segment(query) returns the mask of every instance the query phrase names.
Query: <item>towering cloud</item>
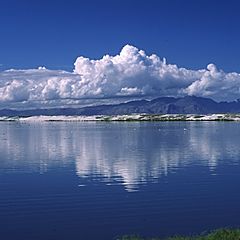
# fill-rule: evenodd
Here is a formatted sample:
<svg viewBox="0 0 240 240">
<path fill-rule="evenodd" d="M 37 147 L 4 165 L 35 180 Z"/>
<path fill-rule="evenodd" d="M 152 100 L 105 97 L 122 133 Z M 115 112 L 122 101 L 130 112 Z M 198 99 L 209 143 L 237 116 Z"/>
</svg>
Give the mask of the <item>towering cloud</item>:
<svg viewBox="0 0 240 240">
<path fill-rule="evenodd" d="M 81 56 L 76 59 L 73 72 L 50 70 L 40 66 L 38 69 L 18 70 L 8 70 L 0 72 L 0 107 L 13 106 L 21 106 L 25 107 L 33 105 L 33 103 L 37 106 L 48 106 L 65 104 L 80 104 L 85 100 L 98 101 L 101 99 L 108 99 L 109 103 L 113 99 L 124 97 L 130 98 L 137 97 L 147 97 L 170 96 L 191 95 L 211 97 L 217 100 L 233 100 L 240 97 L 240 74 L 235 72 L 231 73 L 226 73 L 219 69 L 213 64 L 208 64 L 207 69 L 195 70 L 189 70 L 184 68 L 180 68 L 175 65 L 167 64 L 165 59 L 160 59 L 157 55 L 153 54 L 149 56 L 142 50 L 140 50 L 133 46 L 125 45 L 119 55 L 113 56 L 105 55 L 102 59 L 94 60 Z"/>
</svg>

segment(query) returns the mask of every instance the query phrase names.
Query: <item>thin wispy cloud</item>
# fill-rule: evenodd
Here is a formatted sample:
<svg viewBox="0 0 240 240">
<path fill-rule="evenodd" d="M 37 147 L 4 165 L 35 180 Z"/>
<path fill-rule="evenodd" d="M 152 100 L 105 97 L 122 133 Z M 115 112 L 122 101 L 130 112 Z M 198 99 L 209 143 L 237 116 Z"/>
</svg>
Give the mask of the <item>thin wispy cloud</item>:
<svg viewBox="0 0 240 240">
<path fill-rule="evenodd" d="M 81 56 L 77 58 L 74 64 L 74 68 L 72 72 L 61 70 L 50 70 L 43 67 L 36 69 L 17 70 L 13 69 L 2 71 L 0 73 L 0 107 L 19 106 L 27 107 L 34 103 L 39 107 L 43 106 L 46 107 L 56 105 L 80 104 L 86 100 L 98 103 L 102 99 L 108 99 L 108 103 L 114 99 L 124 97 L 128 99 L 137 98 L 148 98 L 162 96 L 174 96 L 193 95 L 206 97 L 210 97 L 216 100 L 233 100 L 239 98 L 240 88 L 240 74 L 235 72 L 227 73 L 219 69 L 213 64 L 207 65 L 206 69 L 194 70 L 179 67 L 176 65 L 168 64 L 166 60 L 161 58 L 154 54 L 148 55 L 142 50 L 130 45 L 125 45 L 117 56 L 104 55 L 100 60 L 92 60 L 86 57 Z"/>
</svg>

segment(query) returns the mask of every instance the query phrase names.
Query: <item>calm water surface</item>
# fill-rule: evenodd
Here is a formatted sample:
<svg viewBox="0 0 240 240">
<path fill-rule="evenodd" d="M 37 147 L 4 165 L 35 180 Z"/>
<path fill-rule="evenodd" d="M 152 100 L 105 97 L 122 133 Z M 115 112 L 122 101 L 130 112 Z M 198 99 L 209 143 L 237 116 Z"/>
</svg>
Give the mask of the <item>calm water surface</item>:
<svg viewBox="0 0 240 240">
<path fill-rule="evenodd" d="M 28 240 L 47 239 L 71 239 L 92 240 L 97 239 L 110 240 L 122 235 L 135 233 L 145 236 L 164 236 L 178 234 L 194 234 L 216 228 L 229 226 L 234 227 L 240 227 L 240 193 L 239 189 L 240 177 L 240 123 L 230 122 L 195 122 L 96 123 L 92 122 L 84 123 L 22 123 L 0 122 L 0 238 L 5 240 L 20 239 Z"/>
</svg>

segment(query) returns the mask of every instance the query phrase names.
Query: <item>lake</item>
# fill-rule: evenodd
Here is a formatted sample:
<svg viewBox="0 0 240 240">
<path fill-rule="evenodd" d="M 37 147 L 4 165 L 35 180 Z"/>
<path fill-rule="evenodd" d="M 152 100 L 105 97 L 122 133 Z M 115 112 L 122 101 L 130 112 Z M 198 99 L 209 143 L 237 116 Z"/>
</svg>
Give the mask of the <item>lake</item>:
<svg viewBox="0 0 240 240">
<path fill-rule="evenodd" d="M 239 189 L 240 175 L 240 123 L 236 122 L 53 122 L 20 123 L 15 122 L 0 122 L 0 237 L 5 240 L 22 239 L 47 239 L 77 239 L 92 240 L 97 239 L 110 240 L 126 234 L 138 234 L 144 236 L 157 236 L 161 237 L 178 234 L 195 234 L 222 227 L 240 227 L 240 193 Z"/>
</svg>

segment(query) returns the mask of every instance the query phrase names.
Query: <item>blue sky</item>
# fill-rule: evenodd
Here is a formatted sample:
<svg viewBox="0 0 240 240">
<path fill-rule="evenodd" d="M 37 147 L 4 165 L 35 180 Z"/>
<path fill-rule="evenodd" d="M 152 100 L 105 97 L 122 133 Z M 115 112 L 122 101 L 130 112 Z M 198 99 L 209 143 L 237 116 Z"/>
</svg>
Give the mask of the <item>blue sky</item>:
<svg viewBox="0 0 240 240">
<path fill-rule="evenodd" d="M 240 1 L 234 0 L 225 1 L 209 0 L 94 0 L 82 1 L 72 0 L 65 1 L 5 0 L 1 0 L 0 14 L 0 108 L 13 107 L 53 107 L 57 106 L 98 104 L 102 102 L 109 103 L 123 99 L 150 98 L 162 96 L 178 96 L 193 95 L 212 98 L 218 101 L 230 101 L 240 98 L 240 30 Z"/>
<path fill-rule="evenodd" d="M 198 1 L 188 0 L 98 0 L 76 1 L 72 0 L 64 1 L 3 0 L 0 9 L 0 27 L 1 31 L 0 46 L 0 62 L 2 69 L 13 68 L 29 68 L 43 65 L 53 69 L 64 69 L 71 70 L 77 56 L 82 55 L 92 58 L 99 58 L 106 53 L 116 55 L 125 44 L 130 44 L 144 50 L 148 53 L 155 53 L 161 57 L 166 57 L 169 62 L 188 68 L 195 69 L 204 68 L 208 63 L 212 62 L 225 71 L 238 71 L 240 54 L 240 16 L 239 12 L 240 6 L 240 1 L 227 1 L 205 0 Z"/>
</svg>

